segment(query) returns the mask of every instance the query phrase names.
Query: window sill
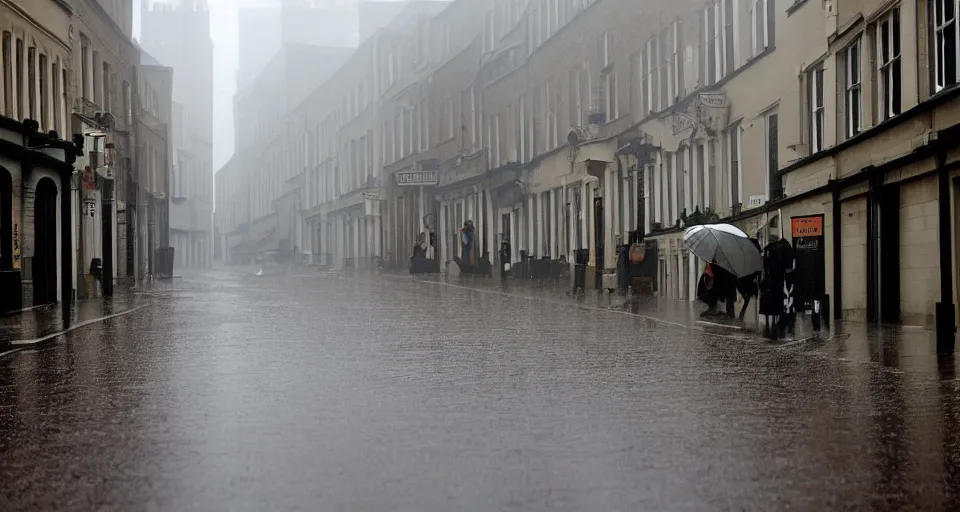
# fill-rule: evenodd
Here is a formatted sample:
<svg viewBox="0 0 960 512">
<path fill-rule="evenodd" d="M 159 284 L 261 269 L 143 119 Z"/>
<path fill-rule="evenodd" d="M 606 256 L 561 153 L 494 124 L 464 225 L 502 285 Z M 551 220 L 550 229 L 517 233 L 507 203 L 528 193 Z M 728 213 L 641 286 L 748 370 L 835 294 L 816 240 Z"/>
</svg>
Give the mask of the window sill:
<svg viewBox="0 0 960 512">
<path fill-rule="evenodd" d="M 787 17 L 789 17 L 807 2 L 807 0 L 795 0 L 793 4 L 786 8 Z"/>
</svg>

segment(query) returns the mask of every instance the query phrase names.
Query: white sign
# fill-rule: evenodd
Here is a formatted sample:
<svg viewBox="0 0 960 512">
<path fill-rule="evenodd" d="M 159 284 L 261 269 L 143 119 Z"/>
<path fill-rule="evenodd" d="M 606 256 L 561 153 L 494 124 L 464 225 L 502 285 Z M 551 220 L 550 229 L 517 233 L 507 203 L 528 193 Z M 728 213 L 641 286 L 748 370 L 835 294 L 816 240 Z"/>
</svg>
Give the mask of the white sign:
<svg viewBox="0 0 960 512">
<path fill-rule="evenodd" d="M 748 207 L 750 208 L 762 206 L 766 201 L 766 195 L 750 195 L 749 200 Z"/>
<path fill-rule="evenodd" d="M 683 131 L 693 128 L 696 124 L 696 120 L 685 114 L 677 112 L 679 113 L 674 113 L 672 124 L 673 134 L 676 135 Z"/>
<path fill-rule="evenodd" d="M 723 93 L 702 93 L 698 96 L 701 104 L 708 107 L 725 107 L 727 103 L 726 100 L 726 95 Z"/>
<path fill-rule="evenodd" d="M 396 182 L 398 186 L 429 186 L 438 184 L 438 171 L 404 171 L 395 173 Z"/>
</svg>

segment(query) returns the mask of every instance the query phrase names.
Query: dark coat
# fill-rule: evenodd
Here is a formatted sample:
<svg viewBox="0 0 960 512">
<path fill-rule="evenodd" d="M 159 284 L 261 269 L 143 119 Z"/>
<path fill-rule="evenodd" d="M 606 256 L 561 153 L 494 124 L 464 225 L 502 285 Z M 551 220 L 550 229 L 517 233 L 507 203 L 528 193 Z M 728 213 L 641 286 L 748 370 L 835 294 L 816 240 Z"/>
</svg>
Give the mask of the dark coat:
<svg viewBox="0 0 960 512">
<path fill-rule="evenodd" d="M 789 242 L 781 239 L 766 246 L 763 251 L 763 273 L 760 288 L 760 314 L 777 316 L 796 312 L 793 303 L 793 298 L 795 258 L 794 251 Z"/>
</svg>

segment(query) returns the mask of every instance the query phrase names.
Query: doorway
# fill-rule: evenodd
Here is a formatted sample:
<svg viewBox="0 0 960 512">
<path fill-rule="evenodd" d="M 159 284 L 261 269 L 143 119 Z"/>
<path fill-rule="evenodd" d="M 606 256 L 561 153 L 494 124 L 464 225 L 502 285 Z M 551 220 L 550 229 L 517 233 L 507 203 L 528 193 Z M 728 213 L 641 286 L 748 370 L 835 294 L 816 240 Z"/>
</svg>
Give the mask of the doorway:
<svg viewBox="0 0 960 512">
<path fill-rule="evenodd" d="M 113 269 L 114 265 L 113 256 L 113 238 L 114 240 L 112 218 L 113 206 L 111 202 L 102 201 L 101 208 L 101 222 L 102 234 L 101 239 L 102 263 L 101 288 L 104 296 L 113 296 Z"/>
<path fill-rule="evenodd" d="M 11 174 L 5 169 L 0 166 L 0 269 L 9 269 L 13 268 L 13 230 L 12 226 L 13 222 L 12 197 L 13 188 Z"/>
<path fill-rule="evenodd" d="M 880 212 L 880 244 L 880 321 L 887 323 L 901 323 L 901 314 L 900 271 L 901 267 L 900 256 L 900 188 L 899 184 L 886 185 L 882 190 Z"/>
<path fill-rule="evenodd" d="M 884 185 L 879 178 L 871 179 L 867 208 L 867 320 L 888 323 L 901 323 L 900 292 L 900 185 L 896 183 Z"/>
<path fill-rule="evenodd" d="M 603 197 L 594 197 L 593 202 L 594 225 L 595 261 L 595 290 L 603 290 L 603 285 L 602 280 L 605 267 L 604 238 L 605 233 L 604 228 L 604 214 Z"/>
<path fill-rule="evenodd" d="M 34 208 L 34 255 L 32 260 L 33 300 L 34 305 L 50 304 L 57 301 L 57 251 L 58 247 L 57 238 L 57 205 L 58 193 L 56 185 L 52 179 L 46 177 L 39 180 L 35 191 Z"/>
<path fill-rule="evenodd" d="M 512 263 L 512 248 L 510 244 L 512 232 L 511 223 L 511 214 L 505 213 L 501 215 L 501 244 L 500 265 Z M 506 246 L 504 246 L 504 242 L 506 242 Z M 504 262 L 503 258 L 507 258 Z M 504 247 L 506 251 L 503 250 Z"/>
</svg>

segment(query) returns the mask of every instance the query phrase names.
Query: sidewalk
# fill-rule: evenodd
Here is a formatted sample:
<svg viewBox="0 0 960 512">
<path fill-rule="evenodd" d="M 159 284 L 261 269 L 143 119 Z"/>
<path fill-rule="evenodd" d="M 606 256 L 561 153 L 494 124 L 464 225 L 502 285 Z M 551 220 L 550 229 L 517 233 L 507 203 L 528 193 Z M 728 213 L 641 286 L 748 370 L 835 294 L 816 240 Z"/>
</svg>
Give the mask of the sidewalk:
<svg viewBox="0 0 960 512">
<path fill-rule="evenodd" d="M 702 319 L 698 316 L 706 308 L 702 303 L 655 297 L 627 297 L 591 291 L 577 295 L 572 293 L 567 282 L 540 283 L 526 280 L 509 279 L 504 284 L 498 277 L 488 278 L 465 276 L 447 278 L 442 275 L 411 276 L 407 274 L 392 273 L 383 275 L 390 278 L 404 277 L 424 282 L 433 282 L 439 285 L 461 287 L 517 297 L 576 304 L 586 308 L 611 310 L 650 319 L 666 324 L 738 339 L 750 339 L 769 349 L 805 352 L 819 356 L 851 363 L 874 364 L 896 371 L 918 368 L 929 370 L 944 362 L 937 356 L 935 335 L 933 331 L 920 328 L 852 322 L 831 322 L 830 328 L 822 326 L 820 332 L 814 331 L 811 318 L 803 315 L 797 315 L 796 331 L 792 339 L 772 341 L 763 336 L 757 322 L 756 302 L 751 301 L 743 323 L 724 320 Z M 960 363 L 955 353 L 949 360 Z"/>
<path fill-rule="evenodd" d="M 436 274 L 412 276 L 402 272 L 382 274 L 394 278 L 409 278 L 419 281 L 474 289 L 517 297 L 574 303 L 586 308 L 613 310 L 636 315 L 680 327 L 691 328 L 718 333 L 746 333 L 759 334 L 753 301 L 748 308 L 744 323 L 719 319 L 702 319 L 698 316 L 706 308 L 702 303 L 650 296 L 624 296 L 591 290 L 575 294 L 567 281 L 537 281 L 510 278 L 504 284 L 498 276 L 490 277 L 466 276 L 448 277 Z M 814 335 L 809 318 L 805 322 L 798 316 L 796 339 Z"/>
<path fill-rule="evenodd" d="M 78 328 L 91 323 L 128 313 L 143 306 L 147 303 L 129 290 L 117 288 L 113 297 L 75 301 L 69 311 L 65 311 L 61 304 L 48 305 L 0 316 L 0 352 L 19 346 L 39 343 L 66 331 Z"/>
</svg>

